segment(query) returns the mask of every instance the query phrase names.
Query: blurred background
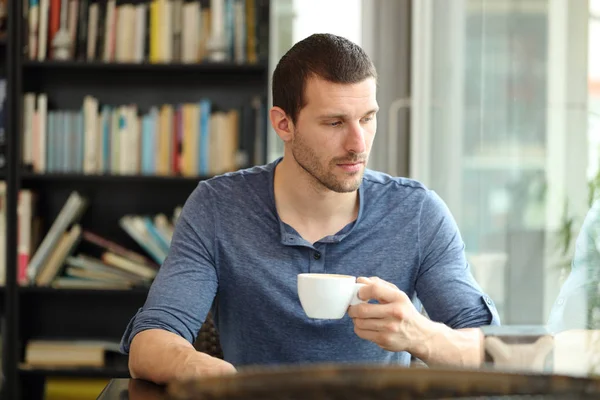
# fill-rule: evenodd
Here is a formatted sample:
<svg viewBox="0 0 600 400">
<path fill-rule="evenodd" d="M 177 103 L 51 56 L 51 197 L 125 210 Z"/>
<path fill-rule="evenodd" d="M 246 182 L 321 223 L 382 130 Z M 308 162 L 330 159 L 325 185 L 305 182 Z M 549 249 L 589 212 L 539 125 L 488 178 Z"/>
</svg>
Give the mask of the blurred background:
<svg viewBox="0 0 600 400">
<path fill-rule="evenodd" d="M 85 378 L 106 378 L 125 373 L 124 364 L 57 370 L 28 360 L 28 342 L 41 338 L 64 339 L 96 338 L 118 340 L 126 322 L 145 297 L 152 271 L 139 271 L 131 286 L 120 287 L 105 276 L 84 274 L 93 259 L 113 268 L 119 262 L 96 248 L 109 249 L 94 233 L 140 254 L 154 266 L 163 259 L 178 210 L 200 177 L 273 160 L 282 155 L 284 147 L 265 119 L 270 102 L 270 76 L 279 58 L 295 43 L 312 34 L 326 32 L 341 35 L 361 45 L 372 58 L 380 76 L 378 130 L 369 167 L 422 181 L 446 201 L 460 228 L 473 275 L 497 304 L 503 324 L 543 326 L 562 302 L 561 289 L 572 270 L 576 240 L 600 187 L 600 51 L 600 0 L 212 0 L 178 4 L 177 0 L 155 0 L 149 3 L 174 15 L 190 15 L 168 26 L 176 34 L 157 48 L 165 33 L 111 33 L 102 21 L 118 15 L 150 22 L 142 1 L 26 0 L 8 13 L 7 0 L 0 1 L 0 26 L 5 32 L 0 41 L 0 93 L 7 125 L 1 124 L 0 146 L 5 146 L 5 134 L 19 139 L 0 153 L 1 168 L 14 176 L 19 186 L 0 186 L 4 197 L 18 189 L 18 208 L 5 208 L 0 222 L 7 244 L 1 246 L 6 292 L 3 363 L 19 389 L 33 399 L 43 390 L 60 392 Z M 189 153 L 175 133 L 187 114 L 207 117 L 211 125 L 233 134 L 224 143 L 193 135 L 189 139 L 201 153 Z M 35 254 L 60 211 L 70 207 L 70 224 L 63 225 L 64 244 L 52 263 Z M 139 123 L 139 134 L 110 147 L 100 139 L 90 139 L 99 150 L 91 151 L 81 124 L 97 122 L 99 138 Z M 586 322 L 599 314 L 594 297 L 584 306 Z M 156 233 L 156 244 L 134 234 L 140 225 Z M 108 317 L 89 318 L 89 309 L 100 310 Z M 23 16 L 14 26 L 6 23 L 11 14 Z M 66 203 L 75 190 L 86 199 Z M 172 135 L 163 143 L 156 132 L 167 131 Z M 137 37 L 139 44 L 123 45 L 130 37 Z M 62 44 L 59 33 L 64 29 L 69 40 Z M 219 34 L 230 41 L 219 47 Z M 97 344 L 105 352 L 111 346 Z M 55 136 L 64 131 L 74 136 Z"/>
</svg>

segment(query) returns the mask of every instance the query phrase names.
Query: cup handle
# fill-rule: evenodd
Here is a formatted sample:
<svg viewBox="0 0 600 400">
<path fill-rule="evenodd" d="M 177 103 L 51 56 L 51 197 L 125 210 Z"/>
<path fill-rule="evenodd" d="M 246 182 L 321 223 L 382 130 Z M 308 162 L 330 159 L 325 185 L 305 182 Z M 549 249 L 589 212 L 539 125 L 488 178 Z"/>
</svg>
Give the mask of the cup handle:
<svg viewBox="0 0 600 400">
<path fill-rule="evenodd" d="M 363 303 L 365 303 L 368 301 L 363 300 L 358 297 L 358 293 L 359 289 L 365 286 L 366 286 L 366 284 L 360 283 L 355 283 L 355 285 L 350 305 L 351 306 Z"/>
</svg>

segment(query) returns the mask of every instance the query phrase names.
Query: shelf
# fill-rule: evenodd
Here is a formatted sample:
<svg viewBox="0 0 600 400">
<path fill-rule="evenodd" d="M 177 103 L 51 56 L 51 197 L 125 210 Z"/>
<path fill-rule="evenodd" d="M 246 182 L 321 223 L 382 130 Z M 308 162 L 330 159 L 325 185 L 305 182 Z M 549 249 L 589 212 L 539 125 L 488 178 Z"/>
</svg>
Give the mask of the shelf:
<svg viewBox="0 0 600 400">
<path fill-rule="evenodd" d="M 119 340 L 125 331 L 127 324 L 147 299 L 148 289 L 114 290 L 66 289 L 57 289 L 45 287 L 22 287 L 19 291 L 19 306 L 22 317 L 19 322 L 19 329 L 22 341 L 34 338 L 100 338 L 114 340 Z"/>
<path fill-rule="evenodd" d="M 46 92 L 56 108 L 71 108 L 80 103 L 85 95 L 93 95 L 107 104 L 121 104 L 134 103 L 144 108 L 152 104 L 196 101 L 203 97 L 207 97 L 226 108 L 239 103 L 240 98 L 244 98 L 264 92 L 268 75 L 268 66 L 261 64 L 254 65 L 227 63 L 168 64 L 134 63 L 115 63 L 72 61 L 42 61 L 24 60 L 22 71 L 24 82 L 23 91 Z"/>
<path fill-rule="evenodd" d="M 0 40 L 0 60 L 9 56 L 0 67 L 8 80 L 20 82 L 7 95 L 8 108 L 21 114 L 8 120 L 7 131 L 18 135 L 23 115 L 22 99 L 25 94 L 46 95 L 48 110 L 79 113 L 87 96 L 95 98 L 100 106 L 114 107 L 136 105 L 138 116 L 165 105 L 179 106 L 190 103 L 196 104 L 205 99 L 211 101 L 211 111 L 244 110 L 242 135 L 253 143 L 262 140 L 260 164 L 265 164 L 264 148 L 269 126 L 265 121 L 270 76 L 268 58 L 270 1 L 256 0 L 256 53 L 259 64 L 204 62 L 191 64 L 177 63 L 124 63 L 74 59 L 65 61 L 32 59 L 14 46 L 13 35 Z M 12 280 L 8 288 L 0 288 L 0 312 L 5 320 L 2 333 L 4 339 L 2 399 L 40 400 L 44 398 L 46 379 L 50 377 L 111 379 L 128 377 L 127 356 L 108 351 L 102 367 L 27 366 L 22 364 L 27 341 L 38 339 L 120 341 L 132 319 L 147 301 L 149 288 L 119 289 L 73 289 L 16 285 Z M 85 197 L 87 205 L 76 221 L 81 227 L 113 241 L 126 248 L 149 257 L 146 251 L 120 226 L 119 221 L 124 215 L 166 215 L 168 219 L 184 204 L 200 183 L 214 176 L 193 176 L 122 175 L 114 173 L 83 174 L 82 169 L 72 168 L 64 172 L 50 168 L 47 173 L 35 173 L 16 156 L 9 161 L 17 179 L 7 189 L 9 198 L 18 198 L 14 190 L 29 189 L 35 196 L 33 213 L 40 240 L 46 235 L 73 190 Z M 12 207 L 6 215 L 11 253 L 8 257 L 15 268 L 18 222 L 17 207 Z M 73 252 L 98 257 L 104 251 L 89 243 L 83 243 Z M 17 33 L 27 26 L 27 20 L 16 18 L 9 34 Z M 8 142 L 8 155 L 18 150 Z M 9 174 L 0 172 L 0 180 L 6 180 Z M 255 155 L 253 149 L 249 156 L 253 161 Z"/>
<path fill-rule="evenodd" d="M 60 289 L 49 287 L 27 286 L 23 286 L 18 289 L 20 294 L 27 295 L 86 295 L 86 296 L 90 295 L 109 296 L 113 295 L 124 296 L 146 296 L 148 293 L 148 288 L 135 288 L 126 290 L 114 289 Z"/>
<path fill-rule="evenodd" d="M 45 61 L 23 60 L 23 66 L 25 70 L 67 70 L 90 71 L 143 72 L 147 72 L 158 73 L 163 72 L 178 73 L 185 72 L 204 73 L 211 72 L 240 74 L 241 73 L 267 73 L 267 65 L 261 64 L 212 63 L 208 62 L 192 64 L 170 63 L 159 64 L 157 63 L 124 63 L 95 61 L 91 62 L 79 61 L 59 61 L 51 60 Z"/>
<path fill-rule="evenodd" d="M 19 295 L 99 295 L 104 296 L 108 295 L 135 296 L 145 296 L 148 294 L 149 288 L 138 287 L 126 290 L 116 289 L 70 289 L 36 286 L 20 286 L 17 288 Z M 0 286 L 0 296 L 3 296 L 5 291 L 5 286 Z"/>
<path fill-rule="evenodd" d="M 21 175 L 22 180 L 28 182 L 44 181 L 51 182 L 72 182 L 115 183 L 135 184 L 136 183 L 196 183 L 210 178 L 210 176 L 187 177 L 177 176 L 138 175 L 111 175 L 63 173 L 56 173 L 40 174 L 28 172 L 23 172 Z"/>
<path fill-rule="evenodd" d="M 19 365 L 19 372 L 21 375 L 38 376 L 72 377 L 74 377 L 122 378 L 129 378 L 130 376 L 126 366 L 118 367 L 90 368 L 41 368 L 37 367 L 33 368 L 25 365 Z"/>
</svg>

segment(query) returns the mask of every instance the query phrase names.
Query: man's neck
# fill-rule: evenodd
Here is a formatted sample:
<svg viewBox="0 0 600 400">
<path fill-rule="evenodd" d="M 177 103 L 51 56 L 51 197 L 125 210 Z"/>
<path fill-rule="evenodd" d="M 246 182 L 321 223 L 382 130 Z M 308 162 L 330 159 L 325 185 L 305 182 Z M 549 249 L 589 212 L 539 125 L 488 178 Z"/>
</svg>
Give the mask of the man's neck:
<svg viewBox="0 0 600 400">
<path fill-rule="evenodd" d="M 340 229 L 357 218 L 359 206 L 358 191 L 347 193 L 338 193 L 330 190 L 321 185 L 315 178 L 303 169 L 292 159 L 288 158 L 283 159 L 276 167 L 274 183 L 274 193 L 277 210 L 281 219 L 292 226 L 301 233 L 307 241 L 315 238 L 311 236 L 321 236 L 315 240 L 328 234 L 334 234 Z"/>
</svg>

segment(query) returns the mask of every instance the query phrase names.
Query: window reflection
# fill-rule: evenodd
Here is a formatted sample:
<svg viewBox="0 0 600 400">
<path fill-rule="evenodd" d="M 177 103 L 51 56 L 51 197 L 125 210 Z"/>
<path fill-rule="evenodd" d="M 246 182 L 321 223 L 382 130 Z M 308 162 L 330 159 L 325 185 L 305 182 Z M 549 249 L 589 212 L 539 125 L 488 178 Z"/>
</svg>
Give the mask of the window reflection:
<svg viewBox="0 0 600 400">
<path fill-rule="evenodd" d="M 552 309 L 548 323 L 548 327 L 551 332 L 556 333 L 567 330 L 578 329 L 600 329 L 600 200 L 596 200 L 586 216 L 576 241 L 575 252 L 573 258 L 569 275 L 562 287 Z"/>
<path fill-rule="evenodd" d="M 412 49 L 419 69 L 411 71 L 414 91 L 412 168 L 414 176 L 436 191 L 447 203 L 459 225 L 472 271 L 476 279 L 497 305 L 507 332 L 520 326 L 534 326 L 555 336 L 557 369 L 566 373 L 569 367 L 590 373 L 592 362 L 569 363 L 576 357 L 598 353 L 600 332 L 600 200 L 595 200 L 600 192 L 600 124 L 600 53 L 596 50 L 600 41 L 600 0 L 434 0 L 412 4 L 416 7 L 415 32 L 429 32 L 429 41 Z"/>
<path fill-rule="evenodd" d="M 465 0 L 445 2 L 433 0 L 419 10 L 416 27 L 430 26 L 431 41 L 414 50 L 414 55 L 424 67 L 413 73 L 413 87 L 417 89 L 414 114 L 415 126 L 425 129 L 411 132 L 417 143 L 416 152 L 411 153 L 417 174 L 413 177 L 423 181 L 446 201 L 460 228 L 473 274 L 497 304 L 503 323 L 510 325 L 545 325 L 562 285 L 561 274 L 564 258 L 573 258 L 573 248 L 563 256 L 558 248 L 564 212 L 577 223 L 573 225 L 574 235 L 589 208 L 587 199 L 588 141 L 588 42 L 589 4 L 587 0 L 562 1 L 550 0 Z"/>
</svg>

